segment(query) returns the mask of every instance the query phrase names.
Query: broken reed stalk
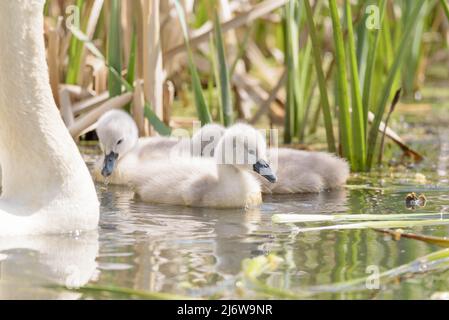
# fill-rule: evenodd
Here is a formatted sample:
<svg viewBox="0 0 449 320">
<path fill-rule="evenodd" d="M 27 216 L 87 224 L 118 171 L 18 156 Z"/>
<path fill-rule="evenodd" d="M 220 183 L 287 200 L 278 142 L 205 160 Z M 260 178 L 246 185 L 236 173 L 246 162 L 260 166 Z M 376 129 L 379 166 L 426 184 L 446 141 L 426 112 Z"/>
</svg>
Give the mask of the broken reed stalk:
<svg viewBox="0 0 449 320">
<path fill-rule="evenodd" d="M 270 96 L 262 103 L 259 109 L 253 117 L 250 122 L 250 124 L 254 124 L 259 120 L 262 115 L 268 112 L 271 105 L 277 98 L 279 92 L 283 87 L 284 86 L 287 79 L 287 73 L 285 69 L 280 77 L 278 82 L 275 87 L 271 90 Z"/>
<path fill-rule="evenodd" d="M 123 107 L 132 100 L 133 94 L 128 92 L 121 95 L 113 98 L 109 100 L 100 106 L 81 117 L 68 129 L 73 138 L 79 137 L 84 130 L 94 124 L 98 119 L 102 115 L 109 110 L 121 108 Z"/>
<path fill-rule="evenodd" d="M 105 91 L 102 93 L 73 104 L 72 109 L 73 107 L 73 112 L 75 116 L 88 111 L 100 104 L 103 103 L 109 99 L 109 91 Z"/>
<path fill-rule="evenodd" d="M 291 0 L 267 0 L 261 3 L 260 3 L 249 10 L 240 14 L 236 17 L 232 19 L 221 24 L 222 31 L 225 32 L 235 29 L 251 22 L 256 19 L 261 17 L 283 6 Z M 212 25 L 205 30 L 200 34 L 188 39 L 191 46 L 196 46 L 201 43 L 208 41 L 210 35 L 213 31 Z M 186 47 L 183 45 L 178 45 L 164 53 L 164 58 L 168 60 L 172 58 L 177 54 L 185 51 Z"/>
<path fill-rule="evenodd" d="M 167 125 L 165 126 L 170 126 L 170 122 L 172 111 L 173 101 L 174 103 L 175 88 L 173 82 L 169 80 L 166 80 L 164 84 L 163 102 L 163 106 L 164 110 L 163 113 L 164 117 L 163 118 L 163 122 Z"/>
</svg>

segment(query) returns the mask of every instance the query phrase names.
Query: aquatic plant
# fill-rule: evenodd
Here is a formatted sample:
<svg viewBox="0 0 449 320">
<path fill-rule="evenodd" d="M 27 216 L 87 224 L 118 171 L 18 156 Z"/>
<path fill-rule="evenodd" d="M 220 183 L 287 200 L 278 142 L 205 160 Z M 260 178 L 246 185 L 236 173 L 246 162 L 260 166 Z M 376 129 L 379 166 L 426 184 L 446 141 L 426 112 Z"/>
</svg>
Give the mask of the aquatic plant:
<svg viewBox="0 0 449 320">
<path fill-rule="evenodd" d="M 199 0 L 188 6 L 186 1 L 176 0 L 157 4 L 153 1 L 123 3 L 119 1 L 48 0 L 45 9 L 49 65 L 54 95 L 68 126 L 76 126 L 78 130 L 70 130 L 81 136 L 90 130 L 99 112 L 92 113 L 108 100 L 125 92 L 133 92 L 133 99 L 121 106 L 133 114 L 142 135 L 170 133 L 170 127 L 184 127 L 197 118 L 202 124 L 216 121 L 228 126 L 238 119 L 262 126 L 269 125 L 282 131 L 285 143 L 309 143 L 326 140 L 328 152 L 338 152 L 349 160 L 354 171 L 367 171 L 373 167 L 376 154 L 382 154 L 383 147 L 379 146 L 379 134 L 386 132 L 386 138 L 396 142 L 408 155 L 407 146 L 382 122 L 386 108 L 398 88 L 403 87 L 406 97 L 415 96 L 425 77 L 422 66 L 442 44 L 438 42 L 426 42 L 427 31 L 444 32 L 444 26 L 429 21 L 428 16 L 449 12 L 447 2 L 405 1 L 394 2 L 389 0 L 361 1 L 309 0 L 305 1 L 283 0 L 250 1 L 246 4 L 230 0 L 222 1 Z M 426 41 L 425 50 L 418 49 Z M 66 24 L 61 23 L 61 16 L 66 19 Z M 420 36 L 413 37 L 415 30 Z"/>
</svg>

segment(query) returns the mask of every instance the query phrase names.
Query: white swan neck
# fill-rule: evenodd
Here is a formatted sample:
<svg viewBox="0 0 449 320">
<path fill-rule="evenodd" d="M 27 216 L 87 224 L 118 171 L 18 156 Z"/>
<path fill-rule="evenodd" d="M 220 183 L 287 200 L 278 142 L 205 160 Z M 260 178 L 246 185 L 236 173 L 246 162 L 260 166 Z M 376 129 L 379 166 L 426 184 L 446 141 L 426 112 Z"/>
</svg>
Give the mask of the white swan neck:
<svg viewBox="0 0 449 320">
<path fill-rule="evenodd" d="M 62 121 L 51 92 L 45 54 L 45 47 L 43 33 L 43 0 L 0 0 L 0 43 L 4 44 L 0 50 L 0 159 L 3 175 L 2 179 L 3 189 L 2 198 L 21 198 L 26 201 L 42 198 L 42 187 L 59 192 L 73 188 L 72 181 L 87 182 L 91 181 L 86 167 L 75 145 Z M 94 187 L 86 185 L 90 192 Z"/>
</svg>

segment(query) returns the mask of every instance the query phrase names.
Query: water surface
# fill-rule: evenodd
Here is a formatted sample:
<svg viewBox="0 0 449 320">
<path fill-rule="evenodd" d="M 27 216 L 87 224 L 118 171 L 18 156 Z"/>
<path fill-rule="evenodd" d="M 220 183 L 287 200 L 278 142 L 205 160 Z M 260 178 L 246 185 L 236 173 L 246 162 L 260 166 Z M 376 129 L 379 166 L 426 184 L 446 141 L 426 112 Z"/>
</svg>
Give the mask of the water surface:
<svg viewBox="0 0 449 320">
<path fill-rule="evenodd" d="M 424 163 L 414 167 L 398 166 L 368 175 L 354 175 L 349 183 L 368 188 L 345 189 L 313 195 L 266 196 L 262 207 L 250 211 L 240 210 L 216 210 L 144 204 L 135 199 L 132 191 L 124 187 L 96 185 L 101 204 L 101 218 L 98 232 L 60 236 L 2 239 L 0 243 L 0 298 L 41 298 L 58 299 L 125 298 L 126 296 L 100 291 L 78 292 L 57 288 L 54 284 L 71 287 L 81 285 L 112 286 L 198 297 L 237 298 L 259 298 L 258 293 L 251 289 L 239 286 L 243 260 L 273 253 L 284 260 L 278 268 L 264 275 L 263 280 L 272 287 L 299 293 L 308 288 L 315 288 L 310 298 L 347 299 L 352 298 L 397 299 L 428 299 L 436 292 L 449 291 L 449 273 L 446 269 L 403 276 L 382 286 L 381 290 L 361 290 L 345 292 L 332 284 L 365 277 L 369 266 L 375 266 L 384 271 L 403 265 L 442 248 L 421 242 L 404 238 L 398 241 L 372 230 L 332 230 L 317 232 L 298 233 L 298 228 L 309 227 L 325 224 L 307 223 L 293 225 L 272 223 L 272 215 L 278 213 L 340 214 L 380 213 L 385 215 L 427 212 L 441 213 L 449 210 L 449 183 L 447 177 L 449 154 L 449 131 L 442 117 L 435 123 L 422 116 L 420 125 L 398 127 L 414 147 L 428 156 Z M 426 207 L 413 210 L 405 208 L 404 199 L 409 192 L 425 193 L 428 200 Z M 448 226 L 416 227 L 409 231 L 428 235 L 446 236 L 449 230 Z M 389 155 L 398 163 L 400 154 L 397 148 L 391 148 Z"/>
</svg>

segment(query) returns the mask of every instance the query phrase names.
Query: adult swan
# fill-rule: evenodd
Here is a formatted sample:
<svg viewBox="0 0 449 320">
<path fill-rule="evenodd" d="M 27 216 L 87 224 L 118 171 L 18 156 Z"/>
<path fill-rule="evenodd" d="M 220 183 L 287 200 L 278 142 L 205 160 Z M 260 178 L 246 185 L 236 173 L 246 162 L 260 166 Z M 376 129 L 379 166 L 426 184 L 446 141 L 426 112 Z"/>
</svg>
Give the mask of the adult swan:
<svg viewBox="0 0 449 320">
<path fill-rule="evenodd" d="M 87 168 L 61 119 L 52 97 L 47 70 L 43 32 L 43 12 L 44 0 L 0 0 L 0 163 L 2 167 L 2 195 L 0 199 L 0 236 L 49 233 L 58 233 L 96 229 L 99 217 L 99 205 L 95 189 Z"/>
</svg>

